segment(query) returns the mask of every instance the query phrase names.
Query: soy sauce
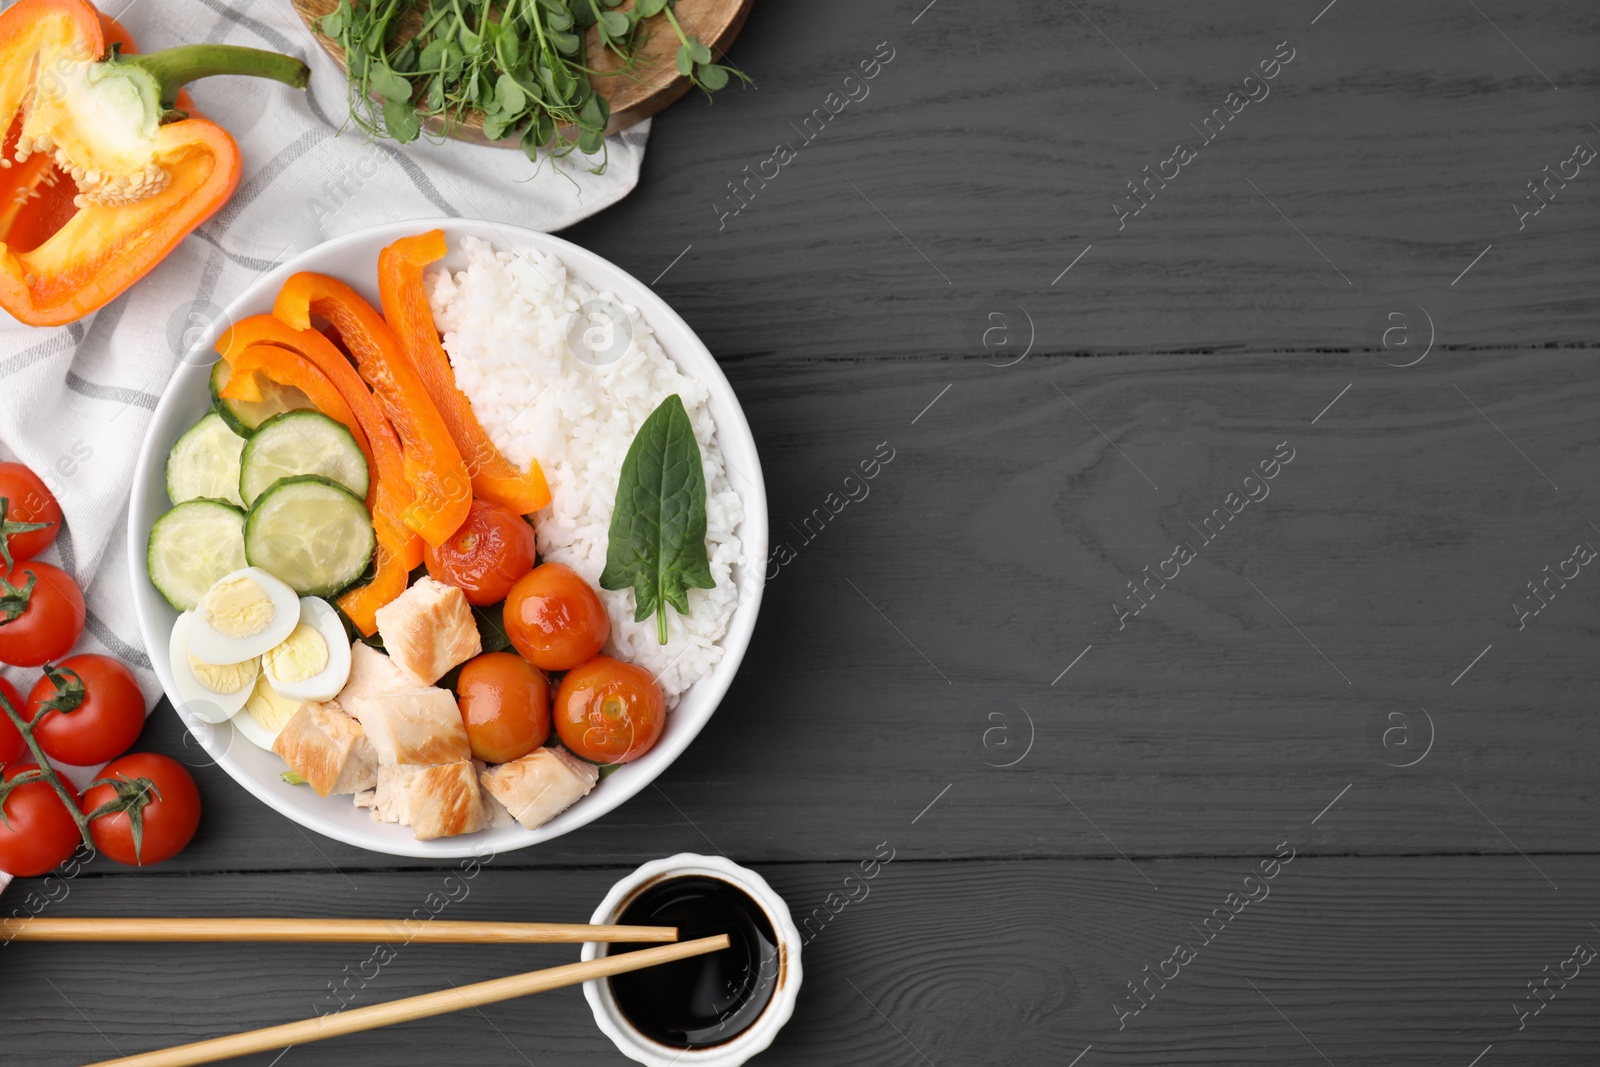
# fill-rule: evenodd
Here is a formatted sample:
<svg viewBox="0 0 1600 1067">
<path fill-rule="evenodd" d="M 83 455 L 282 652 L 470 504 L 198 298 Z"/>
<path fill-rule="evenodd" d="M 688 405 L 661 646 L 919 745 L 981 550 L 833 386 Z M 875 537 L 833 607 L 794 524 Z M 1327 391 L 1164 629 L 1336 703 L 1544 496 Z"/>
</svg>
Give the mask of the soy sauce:
<svg viewBox="0 0 1600 1067">
<path fill-rule="evenodd" d="M 758 1018 L 774 995 L 779 969 L 777 940 L 770 921 L 756 902 L 733 885 L 710 877 L 688 876 L 667 880 L 644 891 L 619 915 L 619 924 L 678 926 L 680 941 L 726 933 L 731 941 L 728 949 L 612 977 L 608 980 L 619 1008 L 632 1025 L 654 1041 L 676 1048 L 704 1048 L 730 1041 Z M 614 947 L 612 952 L 636 950 L 652 946 L 625 943 Z"/>
</svg>

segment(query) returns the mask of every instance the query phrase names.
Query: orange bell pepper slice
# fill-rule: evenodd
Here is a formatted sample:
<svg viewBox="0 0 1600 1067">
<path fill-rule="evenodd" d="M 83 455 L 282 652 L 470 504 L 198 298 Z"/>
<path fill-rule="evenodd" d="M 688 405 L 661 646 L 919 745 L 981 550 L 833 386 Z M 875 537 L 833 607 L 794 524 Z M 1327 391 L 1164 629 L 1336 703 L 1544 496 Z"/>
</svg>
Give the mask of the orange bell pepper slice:
<svg viewBox="0 0 1600 1067">
<path fill-rule="evenodd" d="M 7 165 L 0 175 L 0 307 L 30 326 L 56 326 L 75 321 L 109 302 L 143 276 L 229 199 L 243 170 L 236 142 L 222 127 L 174 109 L 187 104 L 179 90 L 185 82 L 216 74 L 249 74 L 304 87 L 310 71 L 299 59 L 236 46 L 186 45 L 145 55 L 135 54 L 123 30 L 84 0 L 21 0 L 0 13 L 0 126 Z"/>
<path fill-rule="evenodd" d="M 318 410 L 346 427 L 365 456 L 369 471 L 377 469 L 367 435 L 344 397 L 325 374 L 298 352 L 270 344 L 254 344 L 245 347 L 232 362 L 230 378 L 219 393 L 222 398 L 257 402 L 263 397 L 255 376 L 260 375 L 273 382 L 300 389 Z"/>
<path fill-rule="evenodd" d="M 402 238 L 381 251 L 378 263 L 379 288 L 384 317 L 394 330 L 451 434 L 469 473 L 474 495 L 526 515 L 548 505 L 552 497 L 541 467 L 535 460 L 524 474 L 502 456 L 474 414 L 467 397 L 456 386 L 455 377 L 437 332 L 424 288 L 424 267 L 444 257 L 447 250 L 444 234 L 438 229 L 417 236 Z"/>
<path fill-rule="evenodd" d="M 310 330 L 313 314 L 330 321 L 354 357 L 361 375 L 369 384 L 402 443 L 407 478 L 415 495 L 404 516 L 405 524 L 432 546 L 442 545 L 466 520 L 472 497 L 472 485 L 460 452 L 413 363 L 382 316 L 343 281 L 316 272 L 300 272 L 288 278 L 275 301 L 273 314 L 296 330 Z"/>
<path fill-rule="evenodd" d="M 369 389 L 345 356 L 324 336 L 313 330 L 295 330 L 271 315 L 261 314 L 235 322 L 219 338 L 215 348 L 236 370 L 249 352 L 262 347 L 279 347 L 300 356 L 322 373 L 343 399 L 368 443 L 371 476 L 367 500 L 378 544 L 375 556 L 378 568 L 372 581 L 341 596 L 337 602 L 358 630 L 368 636 L 376 632 L 375 611 L 400 595 L 406 587 L 409 572 L 422 561 L 422 541 L 405 526 L 403 518 L 412 498 L 399 439 Z"/>
</svg>

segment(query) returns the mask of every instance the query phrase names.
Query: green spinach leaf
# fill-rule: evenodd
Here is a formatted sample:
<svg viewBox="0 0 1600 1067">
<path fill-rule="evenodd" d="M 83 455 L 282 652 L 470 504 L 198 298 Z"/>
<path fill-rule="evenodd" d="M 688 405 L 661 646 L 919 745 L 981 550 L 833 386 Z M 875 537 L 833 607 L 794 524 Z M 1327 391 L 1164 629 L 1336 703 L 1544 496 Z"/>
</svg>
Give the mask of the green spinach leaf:
<svg viewBox="0 0 1600 1067">
<path fill-rule="evenodd" d="M 601 587 L 612 590 L 633 587 L 636 601 L 635 621 L 641 622 L 658 613 L 658 640 L 667 643 L 667 620 L 663 602 L 670 604 L 681 614 L 689 614 L 687 589 L 714 587 L 706 546 L 706 487 L 699 448 L 681 398 L 673 393 L 642 424 L 623 461 L 610 528 L 606 565 L 600 578 Z"/>
</svg>

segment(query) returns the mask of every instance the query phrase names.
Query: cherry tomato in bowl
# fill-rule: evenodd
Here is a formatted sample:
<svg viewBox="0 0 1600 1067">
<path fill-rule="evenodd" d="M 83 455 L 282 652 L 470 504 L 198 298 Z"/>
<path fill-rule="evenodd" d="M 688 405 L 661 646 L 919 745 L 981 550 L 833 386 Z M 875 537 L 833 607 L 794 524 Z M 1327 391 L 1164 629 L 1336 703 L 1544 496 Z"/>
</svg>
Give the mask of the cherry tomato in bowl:
<svg viewBox="0 0 1600 1067">
<path fill-rule="evenodd" d="M 146 867 L 172 858 L 190 843 L 199 825 L 201 805 L 200 795 L 192 776 L 181 764 L 161 754 L 139 752 L 113 761 L 104 768 L 96 782 L 83 795 L 82 809 L 91 815 L 102 806 L 120 799 L 137 807 L 141 833 L 135 836 L 132 812 L 120 811 L 91 818 L 90 829 L 96 848 L 122 864 Z M 153 790 L 137 785 L 140 780 L 148 781 Z M 103 780 L 113 778 L 126 786 Z"/>
<path fill-rule="evenodd" d="M 9 717 L 0 713 L 0 768 L 4 768 L 26 751 L 26 744 Z M 11 709 L 19 716 L 24 715 L 24 702 L 14 687 L 4 679 L 0 677 L 0 695 L 8 702 Z"/>
<path fill-rule="evenodd" d="M 82 840 L 76 821 L 52 787 L 42 780 L 25 783 L 11 791 L 2 804 L 6 820 L 0 822 L 0 870 L 17 877 L 32 877 L 47 873 L 68 858 Z M 8 781 L 37 768 L 36 764 L 28 762 L 14 764 L 4 772 L 4 779 Z M 75 803 L 78 798 L 70 782 L 63 781 L 64 787 Z"/>
<path fill-rule="evenodd" d="M 31 560 L 19 563 L 4 574 L 4 583 L 0 585 L 0 661 L 16 666 L 35 667 L 68 654 L 81 633 L 86 619 L 84 598 L 73 579 L 62 570 L 51 565 Z"/>
<path fill-rule="evenodd" d="M 584 759 L 603 764 L 628 762 L 646 753 L 659 739 L 665 724 L 665 704 L 661 688 L 645 669 L 601 654 L 566 673 L 558 687 L 553 714 L 556 731 L 563 745 Z"/>
<path fill-rule="evenodd" d="M 0 536 L 15 561 L 31 559 L 46 549 L 56 538 L 61 526 L 62 514 L 58 501 L 41 479 L 31 470 L 19 463 L 0 463 L 0 498 L 6 499 L 5 512 L 0 518 Z M 38 529 L 15 528 L 39 525 Z"/>
<path fill-rule="evenodd" d="M 50 758 L 79 767 L 104 763 L 127 752 L 144 728 L 146 704 L 132 670 L 111 657 L 95 654 L 82 654 L 64 659 L 35 684 L 22 715 L 30 723 L 43 714 L 33 734 Z"/>
<path fill-rule="evenodd" d="M 552 671 L 571 670 L 595 656 L 603 646 L 610 629 L 607 613 L 595 590 L 571 568 L 561 563 L 544 563 L 518 581 L 504 601 L 503 618 L 508 638 L 520 654 L 536 667 Z"/>
<path fill-rule="evenodd" d="M 468 602 L 478 607 L 503 601 L 515 584 L 532 569 L 536 552 L 535 536 L 532 527 L 519 515 L 503 506 L 475 499 L 463 524 L 440 546 L 425 545 L 424 559 L 428 572 L 435 580 L 461 588 Z"/>
<path fill-rule="evenodd" d="M 468 736 L 473 756 L 493 765 L 521 758 L 543 745 L 550 732 L 549 684 L 543 672 L 516 655 L 502 652 L 480 654 L 463 666 L 457 680 L 458 704 Z"/>
</svg>

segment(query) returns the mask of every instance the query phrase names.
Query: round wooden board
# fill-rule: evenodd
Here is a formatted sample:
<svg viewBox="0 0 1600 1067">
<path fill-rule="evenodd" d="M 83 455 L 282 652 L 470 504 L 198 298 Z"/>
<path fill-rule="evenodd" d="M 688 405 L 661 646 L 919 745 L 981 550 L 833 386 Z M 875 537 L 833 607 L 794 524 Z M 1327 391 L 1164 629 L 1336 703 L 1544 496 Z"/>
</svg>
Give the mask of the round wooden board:
<svg viewBox="0 0 1600 1067">
<path fill-rule="evenodd" d="M 638 54 L 632 75 L 596 78 L 593 84 L 612 109 L 606 132 L 614 133 L 628 128 L 666 108 L 687 93 L 692 83 L 677 72 L 673 59 L 679 42 L 666 20 L 659 15 L 649 20 L 650 35 Z M 744 25 L 755 0 L 675 0 L 674 9 L 686 32 L 699 36 L 719 61 Z M 326 52 L 344 69 L 344 54 L 338 43 L 317 30 L 316 20 L 333 11 L 339 0 L 291 0 L 294 8 Z M 448 131 L 450 137 L 468 142 L 508 148 L 520 148 L 515 136 L 492 142 L 482 135 L 482 113 L 472 112 Z M 615 55 L 600 48 L 593 30 L 588 35 L 587 48 L 597 70 L 614 71 L 622 66 Z M 402 33 L 414 32 L 418 21 L 414 13 L 402 22 Z M 433 119 L 425 127 L 435 133 L 445 132 L 442 123 Z"/>
</svg>

